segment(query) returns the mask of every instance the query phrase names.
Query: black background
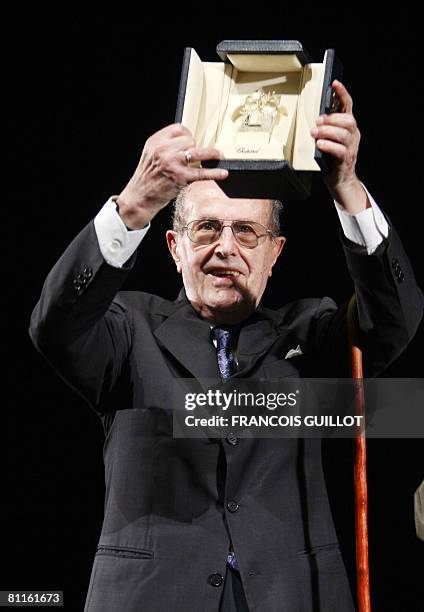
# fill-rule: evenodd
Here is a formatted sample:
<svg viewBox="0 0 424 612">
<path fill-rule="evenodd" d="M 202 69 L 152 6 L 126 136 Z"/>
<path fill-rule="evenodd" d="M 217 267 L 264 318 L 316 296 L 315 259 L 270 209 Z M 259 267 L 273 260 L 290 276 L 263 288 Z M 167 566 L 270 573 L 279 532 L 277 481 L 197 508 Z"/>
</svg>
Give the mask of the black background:
<svg viewBox="0 0 424 612">
<path fill-rule="evenodd" d="M 357 173 L 396 226 L 413 263 L 419 283 L 423 287 L 422 174 L 422 47 L 416 14 L 383 14 L 373 22 L 365 12 L 329 7 L 276 9 L 271 2 L 240 6 L 181 3 L 173 6 L 140 7 L 138 13 L 113 11 L 88 18 L 75 7 L 59 14 L 21 13 L 2 24 L 7 41 L 3 74 L 4 134 L 11 133 L 11 144 L 3 144 L 11 163 L 6 178 L 7 191 L 2 202 L 3 225 L 3 330 L 11 341 L 4 344 L 3 446 L 7 451 L 2 478 L 2 550 L 1 589 L 64 589 L 67 610 L 82 610 L 103 514 L 102 426 L 96 415 L 56 377 L 32 346 L 27 333 L 30 314 L 38 298 L 46 274 L 70 240 L 92 218 L 111 194 L 118 194 L 134 171 L 147 136 L 173 121 L 184 47 L 193 46 L 203 60 L 216 61 L 215 45 L 223 39 L 299 39 L 315 61 L 322 61 L 325 48 L 335 48 L 345 67 L 344 81 L 354 100 L 354 113 L 362 134 Z M 422 587 L 423 544 L 416 539 L 413 518 L 413 493 L 424 476 L 423 440 L 368 440 L 368 466 L 371 579 L 374 610 L 419 611 L 424 599 Z M 311 200 L 286 205 L 287 245 L 266 295 L 266 305 L 275 306 L 300 296 L 330 295 L 340 302 L 353 292 L 338 239 L 338 221 L 331 198 L 317 176 Z M 154 220 L 127 286 L 174 298 L 181 284 L 167 253 L 163 235 L 170 221 L 167 209 Z M 336 522 L 349 570 L 353 576 L 353 525 L 350 450 L 340 440 L 325 452 Z M 385 376 L 423 377 L 422 352 L 424 334 L 422 325 L 414 340 Z"/>
</svg>

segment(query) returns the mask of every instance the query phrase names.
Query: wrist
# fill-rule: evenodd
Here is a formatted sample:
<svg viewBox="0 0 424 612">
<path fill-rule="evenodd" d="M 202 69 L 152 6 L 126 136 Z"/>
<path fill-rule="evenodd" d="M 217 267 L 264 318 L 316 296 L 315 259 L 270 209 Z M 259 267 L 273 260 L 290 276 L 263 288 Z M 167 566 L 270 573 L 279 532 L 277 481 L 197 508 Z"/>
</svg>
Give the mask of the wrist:
<svg viewBox="0 0 424 612">
<path fill-rule="evenodd" d="M 116 206 L 117 211 L 127 230 L 131 231 L 145 228 L 150 222 L 153 216 L 142 208 L 128 205 L 118 196 L 114 201 Z"/>
<path fill-rule="evenodd" d="M 346 212 L 350 214 L 356 214 L 361 212 L 370 207 L 371 207 L 366 191 L 357 177 L 355 180 L 349 181 L 341 184 L 331 190 L 333 198 L 342 208 Z"/>
</svg>

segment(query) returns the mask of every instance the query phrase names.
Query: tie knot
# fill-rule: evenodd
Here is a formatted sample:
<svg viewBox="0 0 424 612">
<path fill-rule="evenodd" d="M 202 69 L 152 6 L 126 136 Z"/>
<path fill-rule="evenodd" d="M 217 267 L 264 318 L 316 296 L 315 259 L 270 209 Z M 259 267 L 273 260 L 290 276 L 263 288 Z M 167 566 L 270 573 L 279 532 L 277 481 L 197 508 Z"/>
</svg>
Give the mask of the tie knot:
<svg viewBox="0 0 424 612">
<path fill-rule="evenodd" d="M 234 333 L 231 329 L 223 327 L 217 327 L 212 328 L 212 337 L 216 340 L 217 344 L 217 350 L 223 349 L 227 349 L 231 348 Z"/>
</svg>

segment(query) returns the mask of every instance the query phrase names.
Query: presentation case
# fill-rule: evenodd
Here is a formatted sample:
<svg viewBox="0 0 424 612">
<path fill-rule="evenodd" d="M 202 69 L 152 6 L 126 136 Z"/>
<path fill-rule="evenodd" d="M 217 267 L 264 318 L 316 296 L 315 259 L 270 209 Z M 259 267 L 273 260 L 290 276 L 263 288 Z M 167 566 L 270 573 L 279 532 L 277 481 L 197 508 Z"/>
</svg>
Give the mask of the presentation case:
<svg viewBox="0 0 424 612">
<path fill-rule="evenodd" d="M 176 119 L 191 131 L 198 145 L 216 147 L 224 152 L 225 160 L 203 162 L 202 166 L 227 168 L 230 176 L 219 185 L 231 197 L 272 198 L 288 201 L 306 199 L 310 194 L 313 175 L 328 168 L 328 156 L 317 149 L 310 131 L 319 115 L 337 111 L 338 100 L 331 86 L 333 80 L 342 78 L 343 68 L 333 49 L 326 49 L 322 62 L 313 62 L 299 41 L 286 40 L 280 41 L 227 40 L 218 44 L 217 51 L 221 61 L 204 63 L 193 48 L 185 48 L 177 106 Z"/>
</svg>

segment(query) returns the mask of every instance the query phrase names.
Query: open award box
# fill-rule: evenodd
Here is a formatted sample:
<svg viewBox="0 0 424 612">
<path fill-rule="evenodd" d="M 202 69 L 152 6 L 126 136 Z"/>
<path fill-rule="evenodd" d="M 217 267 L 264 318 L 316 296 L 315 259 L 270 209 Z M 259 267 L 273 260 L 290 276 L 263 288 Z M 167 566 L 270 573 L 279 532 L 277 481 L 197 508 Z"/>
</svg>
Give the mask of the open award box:
<svg viewBox="0 0 424 612">
<path fill-rule="evenodd" d="M 328 156 L 317 149 L 310 131 L 319 115 L 336 111 L 338 101 L 331 86 L 333 79 L 342 79 L 342 66 L 333 49 L 326 50 L 322 63 L 314 63 L 299 41 L 240 41 L 230 40 L 219 43 L 216 50 L 222 62 L 202 62 L 193 48 L 185 48 L 176 115 L 176 119 L 191 131 L 198 146 L 215 147 L 223 152 L 225 160 L 202 162 L 203 167 L 221 167 L 229 170 L 229 177 L 219 184 L 229 197 L 269 198 L 284 200 L 304 200 L 310 195 L 312 178 L 316 173 L 327 168 Z"/>
</svg>

